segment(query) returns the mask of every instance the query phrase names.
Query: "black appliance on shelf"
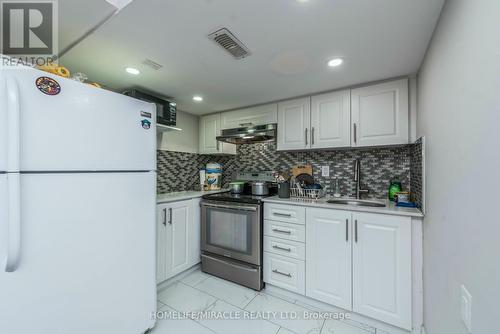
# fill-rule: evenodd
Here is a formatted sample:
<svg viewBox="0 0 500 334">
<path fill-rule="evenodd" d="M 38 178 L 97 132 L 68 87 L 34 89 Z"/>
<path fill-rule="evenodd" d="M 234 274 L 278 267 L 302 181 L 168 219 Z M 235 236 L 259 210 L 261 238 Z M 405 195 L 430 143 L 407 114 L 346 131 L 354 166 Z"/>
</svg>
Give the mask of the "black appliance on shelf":
<svg viewBox="0 0 500 334">
<path fill-rule="evenodd" d="M 124 92 L 125 95 L 133 97 L 143 101 L 154 103 L 156 106 L 157 120 L 157 124 L 161 126 L 176 126 L 177 105 L 174 103 L 142 91 L 135 89 Z"/>
</svg>

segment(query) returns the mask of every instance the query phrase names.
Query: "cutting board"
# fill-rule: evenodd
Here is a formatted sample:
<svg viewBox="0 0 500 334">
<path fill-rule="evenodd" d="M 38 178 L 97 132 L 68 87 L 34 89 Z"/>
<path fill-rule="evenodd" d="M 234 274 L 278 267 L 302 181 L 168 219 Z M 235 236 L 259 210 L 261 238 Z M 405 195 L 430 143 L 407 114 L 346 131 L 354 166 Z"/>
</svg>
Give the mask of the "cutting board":
<svg viewBox="0 0 500 334">
<path fill-rule="evenodd" d="M 301 174 L 305 173 L 306 174 L 313 175 L 312 165 L 303 165 L 301 166 L 294 166 L 292 169 L 292 173 L 294 177 L 296 177 Z"/>
</svg>

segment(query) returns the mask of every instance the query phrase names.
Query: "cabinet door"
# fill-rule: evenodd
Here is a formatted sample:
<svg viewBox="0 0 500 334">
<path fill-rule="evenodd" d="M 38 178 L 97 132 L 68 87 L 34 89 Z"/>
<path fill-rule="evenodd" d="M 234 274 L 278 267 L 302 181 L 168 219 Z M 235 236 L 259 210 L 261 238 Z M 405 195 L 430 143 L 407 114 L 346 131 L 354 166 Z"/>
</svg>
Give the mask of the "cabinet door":
<svg viewBox="0 0 500 334">
<path fill-rule="evenodd" d="M 305 149 L 310 147 L 310 97 L 297 99 L 281 102 L 278 105 L 278 129 L 277 150 L 288 150 Z"/>
<path fill-rule="evenodd" d="M 167 238 L 168 204 L 158 204 L 157 207 L 157 215 L 156 213 L 157 221 L 156 227 L 157 233 L 156 242 L 157 252 L 157 256 L 156 260 L 157 268 L 156 273 L 157 271 L 157 283 L 164 281 L 167 277 Z"/>
<path fill-rule="evenodd" d="M 216 139 L 217 136 L 220 135 L 220 114 L 215 114 L 201 117 L 199 125 L 200 129 L 200 137 L 199 139 L 200 143 L 199 148 L 200 154 L 213 154 L 219 152 L 219 145 Z"/>
<path fill-rule="evenodd" d="M 341 211 L 326 209 L 307 208 L 306 213 L 306 296 L 343 308 L 347 310 L 352 310 L 351 289 L 351 241 L 352 237 L 350 232 L 351 218 L 351 213 L 347 211 Z"/>
<path fill-rule="evenodd" d="M 377 214 L 361 213 L 353 213 L 354 228 L 353 259 L 353 311 L 388 323 L 406 329 L 411 330 L 411 273 L 412 269 L 411 262 L 411 218 Z"/>
<path fill-rule="evenodd" d="M 408 89 L 408 79 L 399 80 L 355 89 L 351 91 L 351 98 L 353 129 L 352 134 L 352 145 L 356 147 L 401 144 L 408 144 L 409 114 Z"/>
<path fill-rule="evenodd" d="M 189 252 L 188 257 L 190 266 L 197 264 L 201 261 L 201 211 L 200 206 L 201 200 L 200 198 L 196 198 L 191 200 L 192 220 L 191 228 L 189 229 L 189 233 L 188 248 Z"/>
<path fill-rule="evenodd" d="M 221 118 L 220 114 L 215 114 L 201 117 L 199 123 L 199 154 L 236 154 L 236 145 L 217 141 L 216 137 L 220 135 L 221 131 Z"/>
<path fill-rule="evenodd" d="M 351 143 L 351 135 L 350 131 L 351 125 L 350 94 L 349 90 L 337 92 L 313 96 L 311 99 L 311 148 L 324 148 L 349 147 Z"/>
<path fill-rule="evenodd" d="M 221 113 L 221 129 L 227 129 L 267 124 L 277 123 L 277 104 L 275 103 L 264 105 L 225 112 Z"/>
<path fill-rule="evenodd" d="M 191 207 L 191 200 L 183 201 L 171 203 L 168 208 L 167 237 L 167 278 L 171 277 L 189 268 L 189 240 L 193 217 Z"/>
</svg>

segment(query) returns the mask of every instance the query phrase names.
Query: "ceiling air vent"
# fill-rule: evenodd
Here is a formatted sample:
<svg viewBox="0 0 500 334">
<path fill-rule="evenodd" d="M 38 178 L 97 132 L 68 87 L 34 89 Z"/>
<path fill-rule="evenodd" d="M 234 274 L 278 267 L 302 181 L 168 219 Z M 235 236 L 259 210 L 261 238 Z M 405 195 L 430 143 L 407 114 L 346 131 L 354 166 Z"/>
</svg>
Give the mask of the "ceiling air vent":
<svg viewBox="0 0 500 334">
<path fill-rule="evenodd" d="M 158 70 L 163 67 L 162 65 L 157 63 L 152 60 L 148 59 L 146 59 L 141 63 L 153 69 L 154 70 Z"/>
<path fill-rule="evenodd" d="M 208 37 L 216 42 L 220 46 L 230 53 L 234 58 L 238 59 L 242 59 L 251 54 L 247 47 L 226 28 L 222 28 L 208 35 Z"/>
</svg>

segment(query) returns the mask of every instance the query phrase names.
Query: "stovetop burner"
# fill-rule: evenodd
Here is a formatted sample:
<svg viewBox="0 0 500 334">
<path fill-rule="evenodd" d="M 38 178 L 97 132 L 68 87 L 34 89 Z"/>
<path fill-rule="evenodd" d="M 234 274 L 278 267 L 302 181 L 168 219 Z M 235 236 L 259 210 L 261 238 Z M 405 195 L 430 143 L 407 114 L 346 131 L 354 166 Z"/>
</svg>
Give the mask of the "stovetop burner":
<svg viewBox="0 0 500 334">
<path fill-rule="evenodd" d="M 254 204 L 260 204 L 263 198 L 269 197 L 275 195 L 273 194 L 262 196 L 258 196 L 246 193 L 242 194 L 234 194 L 229 191 L 225 192 L 205 195 L 201 198 L 208 200 L 213 200 L 230 202 L 234 202 Z"/>
<path fill-rule="evenodd" d="M 210 194 L 202 196 L 202 199 L 209 200 L 229 202 L 235 202 L 253 204 L 262 204 L 262 199 L 268 197 L 273 196 L 277 194 L 277 184 L 274 182 L 273 171 L 265 171 L 261 172 L 238 172 L 233 180 L 236 180 L 245 182 L 243 189 L 243 193 L 239 194 L 234 194 L 229 191 L 215 194 Z M 269 195 L 261 196 L 253 195 L 251 194 L 252 190 L 251 183 L 254 181 L 264 181 L 269 183 Z"/>
</svg>

